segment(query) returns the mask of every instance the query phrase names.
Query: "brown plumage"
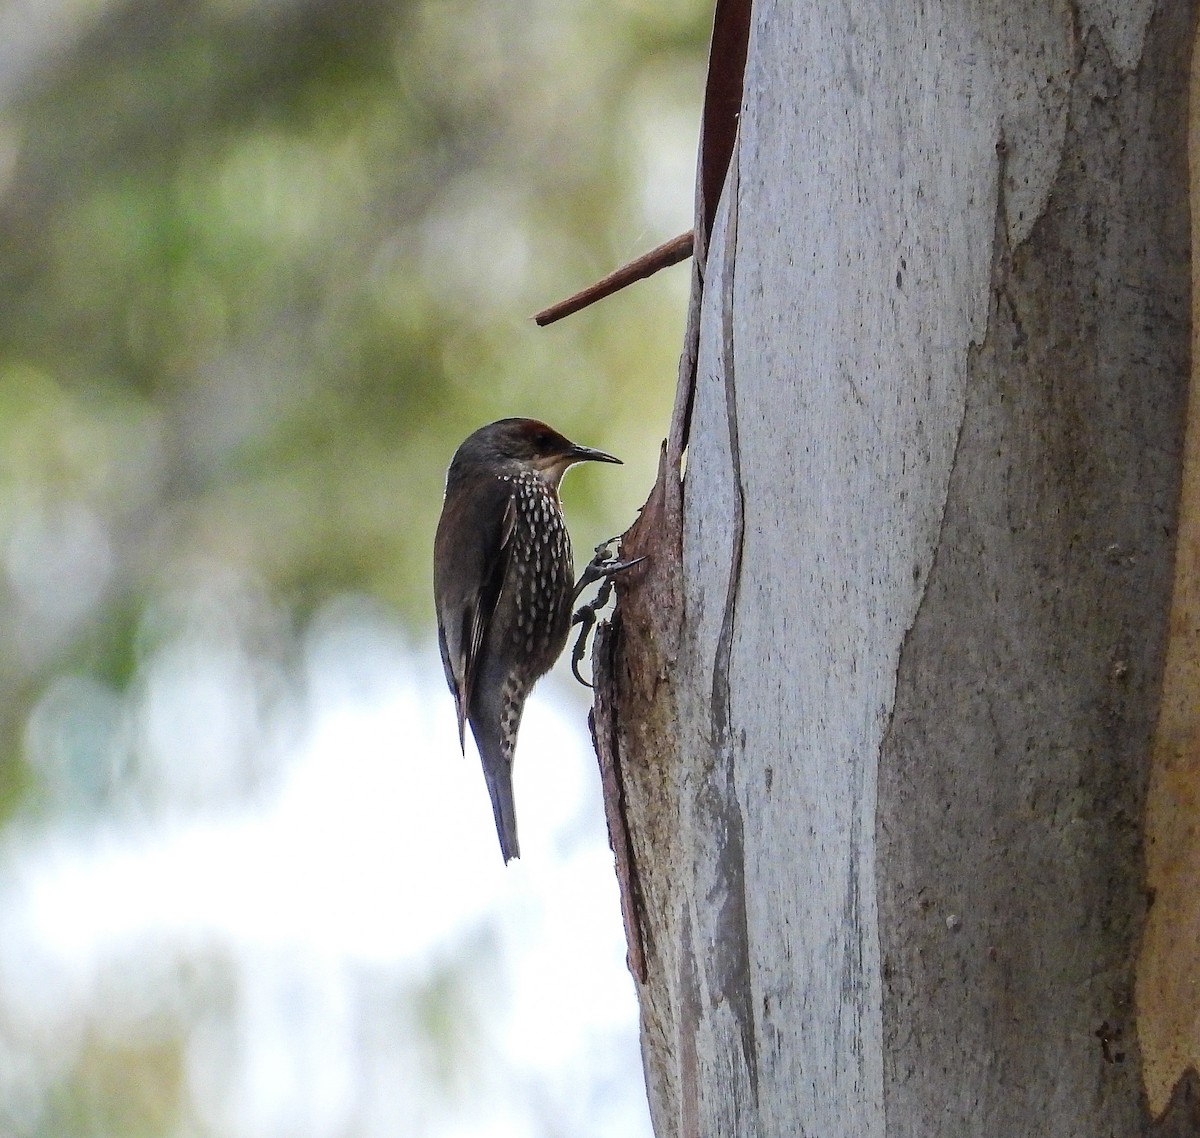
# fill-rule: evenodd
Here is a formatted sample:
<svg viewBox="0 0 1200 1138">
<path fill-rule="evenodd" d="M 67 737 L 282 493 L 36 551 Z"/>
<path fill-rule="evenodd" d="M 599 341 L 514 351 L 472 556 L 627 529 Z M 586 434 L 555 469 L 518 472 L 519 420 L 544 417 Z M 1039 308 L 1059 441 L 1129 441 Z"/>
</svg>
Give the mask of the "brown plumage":
<svg viewBox="0 0 1200 1138">
<path fill-rule="evenodd" d="M 609 454 L 574 444 L 539 420 L 512 418 L 489 424 L 470 435 L 456 451 L 447 475 L 446 495 L 434 545 L 434 587 L 442 661 L 458 714 L 460 746 L 469 721 L 479 751 L 505 862 L 520 855 L 512 791 L 512 760 L 524 702 L 533 684 L 550 669 L 564 647 L 571 619 L 574 579 L 571 547 L 557 491 L 568 467 L 582 461 L 620 462 Z"/>
</svg>

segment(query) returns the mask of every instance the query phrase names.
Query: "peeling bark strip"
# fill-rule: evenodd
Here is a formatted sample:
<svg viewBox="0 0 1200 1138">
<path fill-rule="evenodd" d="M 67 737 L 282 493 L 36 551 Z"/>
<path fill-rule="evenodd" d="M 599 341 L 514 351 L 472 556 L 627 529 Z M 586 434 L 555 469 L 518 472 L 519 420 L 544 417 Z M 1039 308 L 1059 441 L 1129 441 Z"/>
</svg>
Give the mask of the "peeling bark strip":
<svg viewBox="0 0 1200 1138">
<path fill-rule="evenodd" d="M 710 77 L 699 177 L 694 287 L 672 426 L 655 488 L 621 553 L 652 558 L 622 581 L 604 693 L 621 816 L 627 829 L 631 896 L 646 969 L 638 983 L 648 1092 L 657 1137 L 1122 1138 L 1200 1135 L 1200 1080 L 1185 1074 L 1160 1120 L 1148 1117 L 1132 1001 L 1133 961 L 1143 916 L 1141 816 L 1168 608 L 1190 330 L 1185 122 L 1196 0 L 1014 0 L 1002 5 L 809 0 L 804 4 L 718 4 L 712 63 L 738 75 L 736 102 Z"/>
<path fill-rule="evenodd" d="M 719 191 L 734 150 L 751 10 L 750 0 L 717 0 L 702 132 L 702 175 L 697 204 L 697 243 L 685 345 L 680 362 L 675 411 L 653 491 L 619 548 L 624 559 L 646 556 L 645 564 L 624 574 L 616 583 L 618 615 L 596 634 L 594 738 L 601 769 L 606 813 L 616 864 L 631 970 L 639 984 L 647 1080 L 656 1117 L 674 1116 L 679 1100 L 678 1072 L 671 1057 L 675 1052 L 675 996 L 662 984 L 667 969 L 674 969 L 679 926 L 667 903 L 679 826 L 677 790 L 670 784 L 679 767 L 673 682 L 683 615 L 680 589 L 682 525 L 681 472 L 690 424 L 697 355 L 703 264 Z M 638 629 L 637 640 L 627 643 L 623 630 L 627 622 Z M 707 204 L 702 184 L 715 185 Z M 627 765 L 625 755 L 638 755 L 637 766 Z"/>
<path fill-rule="evenodd" d="M 752 0 L 717 0 L 702 116 L 697 209 L 697 248 L 702 249 L 701 262 L 705 260 L 717 208 L 736 144 L 738 122 L 742 106 L 743 85 L 751 25 Z"/>
<path fill-rule="evenodd" d="M 641 905 L 626 814 L 626 800 L 615 737 L 614 711 L 607 696 L 614 687 L 612 647 L 617 635 L 614 621 L 602 624 L 597 630 L 593 645 L 594 677 L 596 692 L 594 709 L 589 715 L 589 727 L 599 763 L 609 842 L 614 854 L 627 947 L 627 964 L 635 980 L 642 984 L 648 979 L 640 915 Z"/>
<path fill-rule="evenodd" d="M 688 323 L 668 443 L 668 459 L 672 470 L 679 474 L 689 435 L 699 329 L 698 319 L 709 240 L 722 188 L 736 143 L 752 14 L 752 0 L 717 0 L 702 116 L 694 236 L 694 269 Z"/>
<path fill-rule="evenodd" d="M 657 482 L 637 521 L 622 540 L 622 557 L 648 556 L 648 560 L 616 578 L 617 611 L 609 625 L 596 631 L 601 650 L 593 655 L 597 723 L 608 726 L 596 735 L 606 810 L 615 852 L 619 841 L 626 841 L 626 854 L 616 853 L 630 961 L 640 995 L 643 1059 L 654 1119 L 673 1117 L 679 1098 L 678 995 L 663 977 L 674 968 L 680 930 L 671 894 L 679 833 L 679 790 L 676 781 L 680 767 L 674 676 L 678 655 L 680 615 L 680 485 L 677 467 L 670 466 L 664 444 Z M 615 794 L 608 770 L 619 771 L 620 794 Z M 622 855 L 630 862 L 627 875 L 619 868 Z M 636 638 L 626 638 L 625 627 L 638 629 Z M 655 1121 L 656 1131 L 668 1133 L 663 1122 Z"/>
</svg>

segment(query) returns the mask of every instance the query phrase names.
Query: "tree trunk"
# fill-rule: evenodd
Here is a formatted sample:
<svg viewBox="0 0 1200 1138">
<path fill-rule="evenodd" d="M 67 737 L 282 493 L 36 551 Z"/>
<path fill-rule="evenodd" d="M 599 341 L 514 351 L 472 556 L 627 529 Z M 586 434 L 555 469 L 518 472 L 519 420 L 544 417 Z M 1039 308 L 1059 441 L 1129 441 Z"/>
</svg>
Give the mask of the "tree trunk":
<svg viewBox="0 0 1200 1138">
<path fill-rule="evenodd" d="M 1167 1062 L 1148 1094 L 1133 998 L 1138 946 L 1152 896 L 1144 882 L 1146 794 L 1167 642 L 1189 376 L 1191 296 L 1187 160 L 1188 71 L 1195 28 L 1192 0 L 901 4 L 810 1 L 800 5 L 719 5 L 712 67 L 720 68 L 730 12 L 750 20 L 739 119 L 706 110 L 692 316 L 675 419 L 656 488 L 622 550 L 651 559 L 621 582 L 617 615 L 598 641 L 596 731 L 643 1015 L 643 1051 L 657 1136 L 1131 1136 L 1145 1132 L 1200 1134 L 1195 1078 Z"/>
</svg>

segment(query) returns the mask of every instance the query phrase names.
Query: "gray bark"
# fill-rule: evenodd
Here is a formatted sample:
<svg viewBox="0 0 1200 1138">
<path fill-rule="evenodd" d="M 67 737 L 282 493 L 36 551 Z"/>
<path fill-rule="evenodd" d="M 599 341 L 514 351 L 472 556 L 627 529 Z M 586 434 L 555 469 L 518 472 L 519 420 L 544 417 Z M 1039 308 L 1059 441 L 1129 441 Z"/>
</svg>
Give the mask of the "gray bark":
<svg viewBox="0 0 1200 1138">
<path fill-rule="evenodd" d="M 1141 817 L 1167 625 L 1189 364 L 1190 276 L 1185 125 L 1195 6 L 1181 1 L 908 5 L 813 1 L 755 6 L 737 143 L 693 300 L 694 343 L 684 355 L 679 415 L 658 485 L 624 551 L 652 554 L 648 569 L 624 582 L 617 617 L 598 647 L 597 747 L 621 789 L 609 822 L 626 830 L 631 957 L 637 960 L 648 1085 L 657 1136 L 1134 1136 L 1148 1127 L 1131 993 L 1138 936 L 1148 902 L 1141 875 Z"/>
</svg>

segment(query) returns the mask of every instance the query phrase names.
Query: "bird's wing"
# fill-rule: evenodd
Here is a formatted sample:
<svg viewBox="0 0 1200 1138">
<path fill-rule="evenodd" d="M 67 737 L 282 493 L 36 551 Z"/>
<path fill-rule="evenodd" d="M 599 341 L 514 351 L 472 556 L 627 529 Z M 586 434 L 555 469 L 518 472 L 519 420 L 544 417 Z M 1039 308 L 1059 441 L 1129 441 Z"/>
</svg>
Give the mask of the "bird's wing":
<svg viewBox="0 0 1200 1138">
<path fill-rule="evenodd" d="M 435 592 L 438 614 L 439 645 L 447 681 L 456 702 L 461 747 L 464 743 L 465 729 L 480 654 L 507 572 L 517 509 L 510 484 L 492 478 L 471 488 L 456 506 L 463 516 L 442 519 L 435 542 Z M 487 519 L 500 519 L 489 525 Z"/>
</svg>

